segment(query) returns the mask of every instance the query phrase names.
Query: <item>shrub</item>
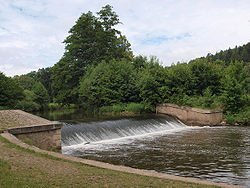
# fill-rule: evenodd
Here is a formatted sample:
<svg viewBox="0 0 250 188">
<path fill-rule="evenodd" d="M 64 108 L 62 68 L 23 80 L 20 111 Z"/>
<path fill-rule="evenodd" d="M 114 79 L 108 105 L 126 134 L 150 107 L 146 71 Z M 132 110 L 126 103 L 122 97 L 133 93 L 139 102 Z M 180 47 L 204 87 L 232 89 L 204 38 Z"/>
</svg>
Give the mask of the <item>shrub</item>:
<svg viewBox="0 0 250 188">
<path fill-rule="evenodd" d="M 0 106 L 0 110 L 6 110 L 11 109 L 9 107 L 5 106 Z"/>
<path fill-rule="evenodd" d="M 119 112 L 125 111 L 125 106 L 121 104 L 115 104 L 117 105 L 113 105 L 112 108 L 112 112 L 117 113 L 121 113 Z"/>
<path fill-rule="evenodd" d="M 19 101 L 16 106 L 15 108 L 23 110 L 29 112 L 35 111 L 39 111 L 41 107 L 40 105 L 32 101 L 28 101 L 22 100 L 23 101 Z"/>
<path fill-rule="evenodd" d="M 103 113 L 111 112 L 114 113 L 119 113 L 123 111 L 125 111 L 125 107 L 127 107 L 123 104 L 114 104 L 116 105 L 108 106 L 104 106 L 99 109 L 100 112 Z"/>
<path fill-rule="evenodd" d="M 100 108 L 99 111 L 102 113 L 112 112 L 112 106 L 104 106 Z"/>
<path fill-rule="evenodd" d="M 145 109 L 145 108 L 144 104 L 140 103 L 131 103 L 127 104 L 127 105 L 125 109 L 126 111 L 131 112 L 140 113 L 144 111 Z"/>
<path fill-rule="evenodd" d="M 102 113 L 106 113 L 108 112 L 113 113 L 117 113 L 124 112 L 124 111 L 136 113 L 149 112 L 154 112 L 155 110 L 155 108 L 151 105 L 148 103 L 130 103 L 126 104 L 117 104 L 110 106 L 104 106 L 99 109 L 99 112 Z"/>
<path fill-rule="evenodd" d="M 48 109 L 51 110 L 57 110 L 68 109 L 72 109 L 76 108 L 76 105 L 72 104 L 65 105 L 58 103 L 49 103 L 48 105 Z"/>
</svg>

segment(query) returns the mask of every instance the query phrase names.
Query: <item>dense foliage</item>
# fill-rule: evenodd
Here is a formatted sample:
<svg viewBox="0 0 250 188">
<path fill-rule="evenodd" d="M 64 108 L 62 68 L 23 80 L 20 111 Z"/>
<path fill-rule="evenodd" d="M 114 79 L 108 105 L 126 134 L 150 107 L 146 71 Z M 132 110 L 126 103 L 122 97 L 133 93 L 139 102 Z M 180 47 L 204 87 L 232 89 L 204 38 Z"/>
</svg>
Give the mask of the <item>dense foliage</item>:
<svg viewBox="0 0 250 188">
<path fill-rule="evenodd" d="M 40 69 L 36 72 L 32 72 L 26 75 L 9 78 L 0 73 L 0 105 L 2 109 L 7 106 L 15 107 L 27 110 L 37 110 L 45 108 L 49 102 L 54 102 L 52 106 L 65 105 L 75 105 L 95 109 L 99 109 L 103 112 L 112 111 L 118 112 L 125 111 L 129 111 L 138 112 L 152 110 L 156 104 L 166 102 L 204 108 L 216 108 L 223 109 L 228 121 L 249 122 L 250 118 L 250 43 L 236 48 L 219 52 L 214 55 L 210 54 L 206 56 L 192 60 L 188 63 L 178 63 L 169 67 L 163 67 L 156 57 L 148 57 L 138 56 L 134 57 L 127 39 L 115 28 L 120 22 L 117 14 L 113 11 L 111 6 L 108 5 L 104 7 L 95 15 L 91 12 L 82 14 L 73 27 L 69 30 L 69 35 L 65 40 L 65 52 L 62 58 L 52 68 Z"/>
<path fill-rule="evenodd" d="M 24 91 L 24 98 L 18 102 L 16 107 L 20 109 L 22 109 L 28 111 L 40 110 L 46 108 L 48 103 L 49 103 L 49 96 L 48 92 L 42 83 L 28 76 L 24 75 L 20 76 L 15 76 L 14 79 L 20 86 Z"/>
<path fill-rule="evenodd" d="M 10 78 L 5 76 L 4 74 L 0 72 L 0 110 L 1 108 L 10 107 L 15 107 L 19 100 L 23 99 L 24 95 L 23 93 L 23 89 L 20 87 L 16 81 Z"/>
<path fill-rule="evenodd" d="M 250 62 L 250 43 L 249 43 L 242 46 L 237 47 L 237 46 L 233 49 L 228 48 L 230 49 L 223 51 L 221 51 L 213 55 L 209 53 L 206 57 L 199 58 L 201 59 L 205 59 L 212 62 L 218 60 L 224 61 L 226 64 L 230 64 L 231 61 L 237 61 Z"/>
<path fill-rule="evenodd" d="M 133 65 L 125 61 L 115 61 L 113 60 L 109 62 L 104 62 L 99 64 L 95 67 L 89 68 L 85 75 L 82 79 L 80 83 L 80 88 L 79 92 L 81 101 L 89 106 L 98 107 L 105 106 L 122 103 L 134 102 L 139 99 L 137 98 L 138 93 L 135 84 L 136 77 Z"/>
<path fill-rule="evenodd" d="M 96 65 L 104 60 L 108 61 L 112 59 L 118 60 L 125 59 L 132 59 L 133 55 L 130 48 L 130 45 L 125 36 L 122 35 L 115 27 L 120 22 L 117 14 L 113 11 L 111 6 L 107 5 L 102 8 L 97 14 L 97 17 L 91 12 L 82 14 L 73 27 L 69 30 L 69 36 L 65 40 L 65 53 L 58 63 L 52 68 L 52 87 L 54 92 L 55 100 L 58 102 L 66 104 L 74 103 L 78 98 L 78 86 L 80 78 L 84 75 L 89 65 Z"/>
</svg>

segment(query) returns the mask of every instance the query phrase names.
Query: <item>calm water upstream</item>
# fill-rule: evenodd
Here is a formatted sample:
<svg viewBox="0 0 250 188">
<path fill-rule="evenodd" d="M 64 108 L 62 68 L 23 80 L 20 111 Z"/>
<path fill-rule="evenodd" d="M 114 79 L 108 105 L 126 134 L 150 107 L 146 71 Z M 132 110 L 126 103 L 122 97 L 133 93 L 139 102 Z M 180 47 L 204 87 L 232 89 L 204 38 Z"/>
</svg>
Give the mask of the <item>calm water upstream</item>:
<svg viewBox="0 0 250 188">
<path fill-rule="evenodd" d="M 174 119 L 170 117 L 163 117 L 153 116 L 151 117 L 142 117 L 91 122 L 85 123 L 77 121 L 71 123 L 67 122 L 62 131 L 63 153 L 70 155 L 97 160 L 115 164 L 128 166 L 136 168 L 152 170 L 170 174 L 209 180 L 216 182 L 222 182 L 250 187 L 250 127 L 188 127 Z"/>
</svg>

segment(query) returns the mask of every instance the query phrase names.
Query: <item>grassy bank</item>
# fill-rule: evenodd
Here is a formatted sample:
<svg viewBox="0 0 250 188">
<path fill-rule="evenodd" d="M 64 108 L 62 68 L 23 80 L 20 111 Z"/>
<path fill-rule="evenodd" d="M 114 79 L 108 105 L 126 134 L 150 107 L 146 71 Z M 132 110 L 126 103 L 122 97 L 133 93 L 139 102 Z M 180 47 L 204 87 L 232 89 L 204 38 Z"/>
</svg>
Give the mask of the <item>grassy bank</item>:
<svg viewBox="0 0 250 188">
<path fill-rule="evenodd" d="M 215 187 L 213 186 L 209 186 L 162 179 L 131 174 L 93 167 L 65 160 L 63 160 L 43 154 L 37 153 L 28 149 L 24 149 L 9 142 L 0 136 L 0 151 L 1 149 L 0 158 L 0 187 L 77 187 L 195 187 Z"/>
<path fill-rule="evenodd" d="M 99 109 L 99 112 L 102 113 L 111 113 L 115 114 L 124 113 L 133 113 L 138 114 L 143 113 L 154 112 L 155 110 L 153 106 L 149 104 L 145 103 L 128 103 L 124 104 L 115 104 L 111 106 L 104 106 Z"/>
</svg>

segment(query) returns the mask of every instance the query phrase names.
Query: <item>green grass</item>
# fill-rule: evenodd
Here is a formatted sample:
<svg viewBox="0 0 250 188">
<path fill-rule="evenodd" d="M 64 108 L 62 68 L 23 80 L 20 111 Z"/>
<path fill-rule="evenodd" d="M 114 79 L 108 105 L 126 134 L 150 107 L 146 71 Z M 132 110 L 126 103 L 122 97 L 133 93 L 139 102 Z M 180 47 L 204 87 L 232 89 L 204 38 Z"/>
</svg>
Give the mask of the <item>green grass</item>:
<svg viewBox="0 0 250 188">
<path fill-rule="evenodd" d="M 0 136 L 0 151 L 1 149 L 0 158 L 0 188 L 11 187 L 195 187 L 215 187 L 213 186 L 209 186 L 196 184 L 149 177 L 114 171 L 85 165 L 79 163 L 61 159 L 44 154 L 34 152 L 33 150 L 25 149 L 9 142 L 9 141 Z M 7 158 L 6 156 L 12 156 Z"/>
<path fill-rule="evenodd" d="M 139 113 L 144 112 L 145 108 L 144 104 L 140 103 L 129 103 L 128 105 L 127 103 L 126 109 L 125 107 L 126 111 L 130 112 Z"/>
<path fill-rule="evenodd" d="M 65 105 L 58 103 L 49 103 L 48 105 L 48 109 L 51 110 L 55 110 L 70 109 L 75 109 L 76 107 L 76 105 L 74 104 Z"/>
<path fill-rule="evenodd" d="M 68 161 L 66 160 L 52 156 L 44 153 L 40 153 L 36 152 L 33 150 L 26 148 L 21 147 L 10 142 L 5 138 L 1 136 L 0 137 L 0 142 L 6 143 L 5 144 L 5 146 L 11 149 L 13 149 L 17 150 L 21 152 L 25 152 L 33 155 L 39 157 L 44 157 L 49 159 L 63 161 Z"/>
<path fill-rule="evenodd" d="M 124 112 L 138 113 L 138 114 L 146 112 L 151 112 L 155 109 L 150 105 L 148 104 L 138 103 L 129 103 L 125 104 L 115 104 L 111 106 L 104 106 L 99 109 L 100 111 L 100 113 L 111 113 L 118 114 Z"/>
</svg>

